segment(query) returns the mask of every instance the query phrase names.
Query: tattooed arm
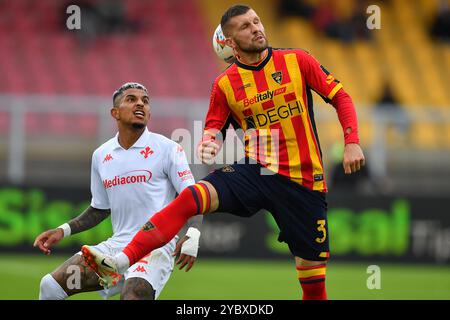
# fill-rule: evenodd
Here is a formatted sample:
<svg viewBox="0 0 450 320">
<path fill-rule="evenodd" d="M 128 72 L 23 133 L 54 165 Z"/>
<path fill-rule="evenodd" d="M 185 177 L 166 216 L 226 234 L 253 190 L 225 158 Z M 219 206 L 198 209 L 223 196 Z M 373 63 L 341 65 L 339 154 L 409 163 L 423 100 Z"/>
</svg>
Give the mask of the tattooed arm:
<svg viewBox="0 0 450 320">
<path fill-rule="evenodd" d="M 67 223 L 57 228 L 46 231 L 37 236 L 34 243 L 34 247 L 38 247 L 44 254 L 48 255 L 52 252 L 50 251 L 51 246 L 57 243 L 66 236 L 73 234 L 79 233 L 92 228 L 108 217 L 110 214 L 110 209 L 97 209 L 90 206 L 78 216 Z"/>
<path fill-rule="evenodd" d="M 74 234 L 79 233 L 92 228 L 97 225 L 104 220 L 110 215 L 110 209 L 97 209 L 89 206 L 85 211 L 75 218 L 69 221 L 68 224 L 70 227 L 70 234 Z"/>
</svg>

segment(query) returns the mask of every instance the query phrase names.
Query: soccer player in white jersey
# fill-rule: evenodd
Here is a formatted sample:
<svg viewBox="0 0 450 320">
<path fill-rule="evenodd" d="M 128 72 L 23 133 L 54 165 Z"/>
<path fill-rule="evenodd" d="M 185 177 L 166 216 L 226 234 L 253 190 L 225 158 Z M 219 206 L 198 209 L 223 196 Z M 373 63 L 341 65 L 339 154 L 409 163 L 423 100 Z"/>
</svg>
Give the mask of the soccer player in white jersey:
<svg viewBox="0 0 450 320">
<path fill-rule="evenodd" d="M 134 234 L 147 222 L 150 217 L 171 202 L 177 194 L 195 183 L 183 149 L 178 144 L 163 136 L 149 131 L 146 126 L 151 115 L 148 92 L 143 85 L 136 83 L 126 83 L 113 94 L 112 117 L 117 121 L 118 134 L 95 150 L 92 157 L 91 178 L 91 188 L 92 198 L 90 206 L 77 217 L 58 227 L 44 232 L 36 238 L 34 245 L 47 255 L 51 253 L 51 247 L 65 237 L 90 229 L 111 215 L 113 234 L 110 238 L 93 247 L 100 252 L 111 255 L 120 252 L 131 240 Z M 116 278 L 112 287 L 104 289 L 102 279 L 91 269 L 86 266 L 79 251 L 50 274 L 43 276 L 40 285 L 39 299 L 63 299 L 76 293 L 103 290 L 102 294 L 105 298 L 120 292 L 122 299 L 137 299 L 141 300 L 157 298 L 169 278 L 174 266 L 175 255 L 180 255 L 176 263 L 188 271 L 193 265 L 197 255 L 202 217 L 197 216 L 188 221 L 189 228 L 186 234 L 177 244 L 177 235 L 166 245 L 152 252 Z M 80 278 L 78 282 L 72 278 L 78 274 Z"/>
</svg>

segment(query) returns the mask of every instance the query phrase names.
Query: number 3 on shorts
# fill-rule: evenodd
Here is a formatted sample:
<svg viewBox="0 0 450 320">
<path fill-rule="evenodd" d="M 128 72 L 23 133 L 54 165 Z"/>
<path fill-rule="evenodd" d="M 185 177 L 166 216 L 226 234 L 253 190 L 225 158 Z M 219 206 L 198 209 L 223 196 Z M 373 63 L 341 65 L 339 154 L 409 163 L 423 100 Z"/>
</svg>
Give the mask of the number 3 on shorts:
<svg viewBox="0 0 450 320">
<path fill-rule="evenodd" d="M 327 234 L 326 227 L 325 229 L 326 220 L 317 220 L 317 224 L 318 224 L 317 230 L 320 232 L 322 232 L 323 236 L 322 238 L 317 237 L 315 240 L 318 243 L 323 243 L 325 241 Z"/>
</svg>

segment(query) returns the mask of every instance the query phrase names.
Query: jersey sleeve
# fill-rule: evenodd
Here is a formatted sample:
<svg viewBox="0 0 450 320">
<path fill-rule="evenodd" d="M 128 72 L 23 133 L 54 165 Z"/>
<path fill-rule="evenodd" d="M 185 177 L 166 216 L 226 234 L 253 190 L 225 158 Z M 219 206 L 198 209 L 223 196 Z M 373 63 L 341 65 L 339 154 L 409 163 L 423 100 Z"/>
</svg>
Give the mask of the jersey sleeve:
<svg viewBox="0 0 450 320">
<path fill-rule="evenodd" d="M 91 207 L 98 209 L 110 209 L 110 204 L 108 196 L 104 186 L 101 179 L 98 169 L 98 161 L 95 152 L 92 157 L 91 172 L 91 192 L 92 196 L 91 203 Z"/>
<path fill-rule="evenodd" d="M 218 79 L 217 78 L 213 85 L 211 94 L 210 99 L 209 109 L 206 117 L 205 124 L 204 135 L 209 135 L 215 137 L 217 133 L 221 131 L 225 125 L 229 116 L 231 112 L 227 102 L 226 96 L 221 89 L 218 83 Z"/>
<path fill-rule="evenodd" d="M 345 91 L 344 89 L 338 91 L 333 98 L 331 103 L 335 108 L 344 133 L 345 144 L 354 143 L 359 144 L 358 123 L 355 107 L 351 98 Z"/>
<path fill-rule="evenodd" d="M 325 102 L 330 102 L 333 98 L 337 91 L 343 87 L 339 80 L 335 79 L 333 75 L 327 70 L 311 55 L 304 51 L 298 52 L 299 63 L 303 74 L 304 74 L 307 85 L 324 98 Z"/>
<path fill-rule="evenodd" d="M 187 187 L 191 185 L 195 184 L 195 180 L 188 163 L 186 155 L 182 147 L 179 144 L 175 143 L 169 150 L 168 159 L 166 167 L 166 173 L 175 189 L 178 194 L 182 191 Z"/>
</svg>

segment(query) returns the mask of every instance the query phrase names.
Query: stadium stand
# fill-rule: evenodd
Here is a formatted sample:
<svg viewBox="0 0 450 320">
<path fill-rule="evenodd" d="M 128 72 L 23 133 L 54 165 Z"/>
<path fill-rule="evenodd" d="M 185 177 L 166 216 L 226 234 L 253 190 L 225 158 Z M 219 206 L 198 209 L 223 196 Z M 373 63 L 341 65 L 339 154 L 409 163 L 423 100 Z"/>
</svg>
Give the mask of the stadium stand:
<svg viewBox="0 0 450 320">
<path fill-rule="evenodd" d="M 203 25 L 194 1 L 126 1 L 126 14 L 128 19 L 139 23 L 136 31 L 108 34 L 99 33 L 93 42 L 81 47 L 74 31 L 64 30 L 67 14 L 63 14 L 66 3 L 57 1 L 34 1 L 20 0 L 18 1 L 1 1 L 0 11 L 5 13 L 0 20 L 0 38 L 1 54 L 0 69 L 7 73 L 10 77 L 0 79 L 0 91 L 9 93 L 107 95 L 125 79 L 135 79 L 144 83 L 151 83 L 152 93 L 157 96 L 175 95 L 182 97 L 203 97 L 208 95 L 209 87 L 204 85 L 205 80 L 211 82 L 218 70 L 208 42 L 204 41 L 205 34 L 210 35 Z M 172 81 L 174 73 L 179 78 L 177 82 Z M 177 15 L 177 19 L 172 19 L 172 15 Z"/>
<path fill-rule="evenodd" d="M 373 40 L 357 39 L 349 43 L 330 38 L 315 29 L 311 17 L 281 16 L 274 8 L 280 1 L 247 1 L 251 6 L 255 7 L 269 27 L 268 33 L 273 46 L 303 48 L 311 52 L 325 65 L 332 65 L 333 69 L 352 94 L 356 102 L 369 106 L 377 101 L 380 96 L 384 79 L 390 79 L 401 104 L 412 108 L 426 105 L 448 107 L 448 99 L 445 93 L 449 91 L 449 85 L 445 78 L 450 71 L 448 67 L 450 50 L 448 45 L 434 42 L 428 33 L 437 5 L 436 1 L 413 1 L 397 0 L 371 3 L 379 5 L 382 13 L 382 32 L 375 30 Z M 209 1 L 201 0 L 203 12 L 209 15 L 210 28 L 217 24 L 221 12 L 235 1 L 222 1 L 220 5 L 213 4 Z M 326 5 L 331 5 L 337 14 L 345 17 L 357 4 L 357 0 L 347 0 L 343 1 L 325 1 Z M 305 2 L 314 8 L 324 1 L 310 0 Z"/>
</svg>

